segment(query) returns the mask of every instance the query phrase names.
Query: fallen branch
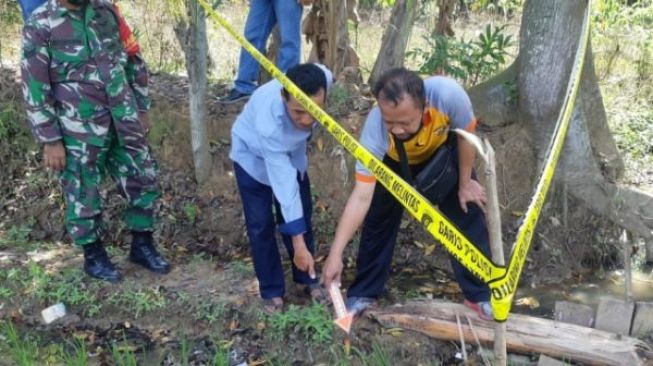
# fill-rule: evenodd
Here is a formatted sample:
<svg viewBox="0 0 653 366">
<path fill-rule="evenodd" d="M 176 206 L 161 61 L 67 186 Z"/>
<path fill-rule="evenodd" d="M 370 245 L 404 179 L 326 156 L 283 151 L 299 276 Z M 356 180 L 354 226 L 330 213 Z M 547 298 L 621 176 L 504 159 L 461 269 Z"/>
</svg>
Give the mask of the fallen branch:
<svg viewBox="0 0 653 366">
<path fill-rule="evenodd" d="M 507 348 L 512 351 L 524 353 L 539 353 L 562 359 L 594 365 L 643 365 L 644 361 L 638 353 L 651 350 L 641 340 L 623 336 L 619 338 L 612 333 L 585 327 L 517 314 L 512 314 L 506 323 L 506 336 Z M 477 318 L 474 312 L 462 305 L 430 300 L 428 301 L 416 301 L 383 309 L 367 311 L 368 315 L 387 327 L 400 327 L 421 332 L 434 338 L 458 341 L 458 328 L 456 320 L 456 313 Z M 494 322 L 479 321 L 475 328 L 476 333 L 482 342 L 492 342 L 494 338 Z M 475 339 L 471 327 L 463 326 L 463 333 L 468 340 Z"/>
</svg>

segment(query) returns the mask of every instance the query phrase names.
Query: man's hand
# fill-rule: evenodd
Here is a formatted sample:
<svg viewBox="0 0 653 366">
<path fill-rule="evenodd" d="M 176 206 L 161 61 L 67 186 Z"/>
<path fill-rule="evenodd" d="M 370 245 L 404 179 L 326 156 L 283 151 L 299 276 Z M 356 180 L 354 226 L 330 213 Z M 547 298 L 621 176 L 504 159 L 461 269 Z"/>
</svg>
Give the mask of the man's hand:
<svg viewBox="0 0 653 366">
<path fill-rule="evenodd" d="M 482 209 L 484 210 L 484 206 L 487 200 L 485 190 L 476 180 L 470 179 L 468 183 L 460 186 L 458 192 L 458 196 L 460 204 L 462 210 L 466 213 L 468 212 L 467 203 L 472 202 L 478 205 Z"/>
<path fill-rule="evenodd" d="M 147 112 L 138 111 L 138 118 L 140 122 L 142 125 L 143 129 L 146 134 L 148 133 L 150 128 L 149 119 Z"/>
<path fill-rule="evenodd" d="M 325 288 L 329 288 L 330 284 L 334 283 L 341 284 L 341 276 L 343 269 L 343 264 L 341 256 L 332 255 L 330 254 L 326 261 L 322 270 L 321 282 Z"/>
<path fill-rule="evenodd" d="M 309 250 L 307 248 L 305 243 L 303 234 L 300 234 L 292 236 L 292 242 L 294 253 L 293 262 L 298 269 L 309 274 L 310 278 L 314 279 L 316 275 L 314 267 L 315 265 L 313 257 Z"/>
<path fill-rule="evenodd" d="M 59 141 L 43 144 L 43 164 L 46 169 L 50 169 L 56 171 L 60 171 L 64 169 L 66 164 L 65 159 L 66 155 L 64 146 L 61 140 L 57 140 Z"/>
<path fill-rule="evenodd" d="M 307 6 L 312 5 L 313 1 L 314 0 L 297 0 L 299 4 L 301 4 L 303 6 Z"/>
<path fill-rule="evenodd" d="M 304 272 L 307 272 L 312 279 L 316 277 L 316 275 L 314 267 L 315 265 L 313 257 L 307 248 L 299 249 L 300 250 L 295 249 L 294 255 L 293 262 L 298 269 Z"/>
</svg>

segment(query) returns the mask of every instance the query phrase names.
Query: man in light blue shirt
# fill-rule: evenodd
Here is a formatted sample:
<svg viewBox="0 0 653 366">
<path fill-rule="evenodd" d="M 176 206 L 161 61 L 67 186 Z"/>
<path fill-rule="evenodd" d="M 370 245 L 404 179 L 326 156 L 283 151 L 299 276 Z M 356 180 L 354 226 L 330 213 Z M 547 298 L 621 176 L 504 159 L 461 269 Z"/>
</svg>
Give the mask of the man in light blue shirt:
<svg viewBox="0 0 653 366">
<path fill-rule="evenodd" d="M 292 260 L 293 280 L 304 287 L 309 295 L 316 300 L 324 302 L 325 298 L 315 275 L 313 253 L 314 249 L 311 222 L 312 206 L 308 173 L 307 142 L 315 122 L 313 118 L 282 86 L 278 81 L 274 80 L 265 84 L 255 91 L 232 127 L 232 146 L 230 157 L 234 162 L 235 175 L 242 201 L 254 265 L 265 310 L 269 312 L 277 312 L 283 310 L 283 296 L 285 292 L 284 275 L 275 237 L 273 206 L 277 215 L 276 219 L 287 250 Z M 285 75 L 318 105 L 323 106 L 332 78 L 331 72 L 322 65 L 302 64 L 291 68 Z"/>
</svg>

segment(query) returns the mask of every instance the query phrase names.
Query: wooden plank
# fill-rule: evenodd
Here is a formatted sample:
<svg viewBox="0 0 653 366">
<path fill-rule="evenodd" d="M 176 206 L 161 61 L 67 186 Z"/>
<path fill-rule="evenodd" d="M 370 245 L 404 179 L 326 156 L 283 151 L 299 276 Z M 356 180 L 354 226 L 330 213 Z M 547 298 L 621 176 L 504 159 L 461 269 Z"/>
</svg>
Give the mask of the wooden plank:
<svg viewBox="0 0 653 366">
<path fill-rule="evenodd" d="M 618 337 L 613 333 L 561 322 L 515 314 L 511 314 L 506 324 L 507 331 L 506 338 L 508 350 L 527 353 L 532 352 L 545 354 L 552 357 L 595 365 L 643 365 L 643 361 L 638 353 L 649 349 L 641 340 L 624 336 Z M 414 301 L 404 305 L 396 305 L 388 308 L 367 311 L 367 315 L 387 327 L 400 327 L 420 332 L 438 339 L 457 340 L 459 336 L 457 324 L 455 320 L 456 314 L 469 316 L 472 320 L 476 319 L 474 326 L 476 332 L 482 342 L 493 342 L 495 322 L 480 321 L 474 312 L 460 304 L 430 300 L 428 301 Z M 463 323 L 463 332 L 466 339 L 472 340 L 474 336 L 469 326 Z"/>
</svg>

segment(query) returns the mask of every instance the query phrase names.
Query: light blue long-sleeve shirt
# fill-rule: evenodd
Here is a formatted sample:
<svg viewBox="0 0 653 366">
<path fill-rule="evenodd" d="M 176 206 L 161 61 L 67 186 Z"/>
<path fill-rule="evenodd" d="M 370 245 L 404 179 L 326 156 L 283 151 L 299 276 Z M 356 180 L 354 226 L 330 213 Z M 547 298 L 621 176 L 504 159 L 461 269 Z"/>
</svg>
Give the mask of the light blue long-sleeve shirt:
<svg viewBox="0 0 653 366">
<path fill-rule="evenodd" d="M 281 95 L 282 87 L 278 81 L 274 80 L 259 87 L 252 95 L 232 127 L 232 144 L 230 158 L 239 165 L 255 180 L 272 188 L 274 196 L 280 204 L 281 211 L 285 223 L 278 228 L 283 233 L 289 235 L 297 235 L 307 231 L 307 226 L 304 219 L 297 174 L 304 180 L 308 164 L 307 151 L 307 140 L 312 131 L 297 128 L 289 117 Z"/>
</svg>

